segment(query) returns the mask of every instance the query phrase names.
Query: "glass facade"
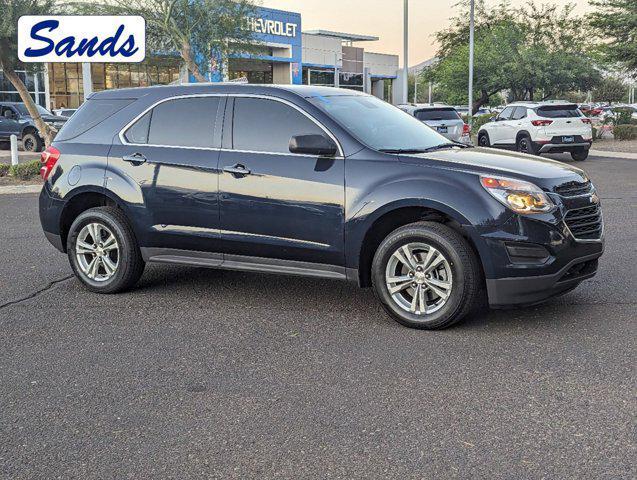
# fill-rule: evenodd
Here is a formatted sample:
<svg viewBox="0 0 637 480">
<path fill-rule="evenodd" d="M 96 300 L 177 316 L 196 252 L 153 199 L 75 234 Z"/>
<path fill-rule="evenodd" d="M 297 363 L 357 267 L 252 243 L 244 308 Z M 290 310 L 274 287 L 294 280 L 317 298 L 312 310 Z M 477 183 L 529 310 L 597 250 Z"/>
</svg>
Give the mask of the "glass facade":
<svg viewBox="0 0 637 480">
<path fill-rule="evenodd" d="M 273 84 L 273 66 L 272 62 L 252 59 L 236 58 L 228 58 L 228 76 L 229 80 L 235 80 L 241 78 L 246 78 L 248 83 L 265 84 Z"/>
<path fill-rule="evenodd" d="M 32 97 L 38 105 L 45 106 L 45 88 L 44 77 L 42 72 L 35 74 L 28 73 L 23 70 L 17 70 L 16 73 L 25 85 Z M 21 102 L 20 97 L 13 85 L 4 75 L 0 69 L 0 101 Z"/>
<path fill-rule="evenodd" d="M 100 90 L 167 84 L 178 81 L 180 77 L 180 58 L 154 58 L 139 64 L 129 64 L 125 63 L 109 64 L 95 63 L 91 64 L 92 87 L 95 92 Z M 48 67 L 51 108 L 77 108 L 83 101 L 84 92 L 83 87 L 82 63 L 50 63 Z"/>
</svg>

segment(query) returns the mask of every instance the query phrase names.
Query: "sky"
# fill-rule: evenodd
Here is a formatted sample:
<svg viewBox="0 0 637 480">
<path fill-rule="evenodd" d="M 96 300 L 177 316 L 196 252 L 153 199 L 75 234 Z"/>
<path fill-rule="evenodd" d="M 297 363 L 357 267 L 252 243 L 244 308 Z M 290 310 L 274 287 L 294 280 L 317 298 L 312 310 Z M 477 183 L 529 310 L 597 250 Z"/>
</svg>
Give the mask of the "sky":
<svg viewBox="0 0 637 480">
<path fill-rule="evenodd" d="M 403 21 L 402 10 L 403 0 L 260 0 L 261 6 L 297 12 L 302 15 L 302 30 L 323 29 L 350 33 L 374 35 L 380 37 L 380 41 L 360 43 L 366 50 L 379 53 L 399 54 L 402 62 L 402 29 Z M 454 17 L 456 10 L 454 6 L 460 0 L 409 0 L 409 45 L 408 58 L 410 66 L 435 56 L 436 48 L 432 34 L 448 25 L 450 17 Z M 589 11 L 588 0 L 540 0 L 544 3 L 563 5 L 574 4 L 576 14 L 580 15 Z M 522 5 L 527 0 L 511 0 L 513 5 Z M 487 4 L 496 2 L 496 0 L 487 0 Z"/>
</svg>

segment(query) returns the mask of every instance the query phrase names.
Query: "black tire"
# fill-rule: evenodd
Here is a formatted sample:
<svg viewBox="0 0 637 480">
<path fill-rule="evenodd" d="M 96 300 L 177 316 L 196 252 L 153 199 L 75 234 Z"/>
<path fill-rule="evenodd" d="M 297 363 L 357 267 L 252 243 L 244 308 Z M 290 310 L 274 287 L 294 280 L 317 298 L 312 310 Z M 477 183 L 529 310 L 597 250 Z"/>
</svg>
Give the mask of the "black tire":
<svg viewBox="0 0 637 480">
<path fill-rule="evenodd" d="M 44 144 L 43 140 L 39 136 L 38 134 L 32 131 L 29 131 L 22 136 L 22 146 L 24 151 L 37 152 L 41 152 L 43 148 Z"/>
<path fill-rule="evenodd" d="M 138 281 L 142 274 L 145 266 L 140 250 L 133 231 L 126 217 L 122 211 L 114 207 L 96 207 L 82 212 L 74 221 L 69 230 L 67 241 L 67 252 L 71 266 L 76 276 L 88 290 L 99 293 L 116 293 L 129 289 Z M 100 223 L 109 229 L 115 237 L 119 245 L 117 267 L 112 277 L 103 281 L 97 281 L 90 278 L 81 270 L 76 254 L 76 243 L 82 228 L 90 223 Z"/>
<path fill-rule="evenodd" d="M 388 314 L 399 323 L 408 327 L 420 329 L 440 329 L 448 327 L 461 320 L 467 315 L 478 308 L 484 295 L 482 273 L 477 258 L 469 244 L 459 233 L 444 225 L 434 222 L 422 221 L 403 226 L 390 233 L 381 244 L 375 254 L 372 265 L 372 283 L 375 294 Z M 428 314 L 418 314 L 409 312 L 398 305 L 389 292 L 385 278 L 385 274 L 389 260 L 397 249 L 411 242 L 425 243 L 437 249 L 449 261 L 453 280 L 450 296 L 439 310 Z"/>
<path fill-rule="evenodd" d="M 478 145 L 481 147 L 490 147 L 490 140 L 487 132 L 479 132 L 478 137 Z"/>
<path fill-rule="evenodd" d="M 537 150 L 530 137 L 528 134 L 523 134 L 518 137 L 516 143 L 516 150 L 521 153 L 526 153 L 532 155 L 538 155 Z"/>
<path fill-rule="evenodd" d="M 586 160 L 589 154 L 589 150 L 587 149 L 579 149 L 571 152 L 571 156 L 573 160 L 578 161 L 582 161 Z"/>
</svg>

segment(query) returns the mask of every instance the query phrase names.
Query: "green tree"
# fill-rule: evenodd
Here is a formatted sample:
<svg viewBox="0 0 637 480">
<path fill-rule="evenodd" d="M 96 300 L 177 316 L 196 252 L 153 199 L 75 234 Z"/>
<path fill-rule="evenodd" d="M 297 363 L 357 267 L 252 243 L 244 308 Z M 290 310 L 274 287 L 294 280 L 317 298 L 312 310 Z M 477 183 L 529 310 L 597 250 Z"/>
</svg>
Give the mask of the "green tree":
<svg viewBox="0 0 637 480">
<path fill-rule="evenodd" d="M 32 74 L 42 68 L 42 64 L 34 64 L 21 65 L 18 58 L 17 37 L 17 29 L 18 19 L 24 15 L 41 15 L 54 13 L 55 5 L 54 0 L 0 0 L 0 66 L 5 76 L 15 88 L 33 120 L 47 147 L 51 142 L 55 132 L 42 118 L 33 99 L 30 95 L 26 86 L 16 72 L 16 69 L 25 69 Z"/>
<path fill-rule="evenodd" d="M 597 49 L 608 62 L 624 69 L 633 76 L 637 76 L 637 0 L 591 0 L 591 5 L 597 9 L 588 16 L 588 20 L 594 34 L 598 40 Z"/>
<path fill-rule="evenodd" d="M 627 96 L 628 86 L 622 78 L 614 76 L 608 76 L 601 81 L 597 88 L 593 89 L 593 100 L 597 101 L 610 103 L 622 101 Z"/>
<path fill-rule="evenodd" d="M 476 3 L 476 18 L 474 52 L 474 113 L 480 106 L 489 104 L 491 97 L 506 89 L 514 99 L 545 99 L 572 90 L 587 90 L 599 83 L 600 75 L 585 52 L 588 44 L 586 34 L 572 25 L 578 25 L 579 20 L 571 15 L 571 5 L 560 9 L 554 5 L 529 3 L 519 8 L 513 8 L 508 0 L 503 0 L 500 4 L 485 6 L 484 1 L 480 0 Z M 469 32 L 467 2 L 461 4 L 461 14 L 453 19 L 450 27 L 437 33 L 436 37 L 440 45 L 438 53 L 439 63 L 423 74 L 428 80 L 433 80 L 460 104 L 467 102 Z"/>
<path fill-rule="evenodd" d="M 228 54 L 254 51 L 256 42 L 254 33 L 247 27 L 246 20 L 256 10 L 252 0 L 108 0 L 103 3 L 85 2 L 75 2 L 70 5 L 70 9 L 78 13 L 87 14 L 140 15 L 146 20 L 147 48 L 156 51 L 177 51 L 188 69 L 198 81 L 205 82 L 210 66 L 208 61 L 198 62 L 197 54 L 209 59 L 212 51 L 226 59 Z"/>
</svg>

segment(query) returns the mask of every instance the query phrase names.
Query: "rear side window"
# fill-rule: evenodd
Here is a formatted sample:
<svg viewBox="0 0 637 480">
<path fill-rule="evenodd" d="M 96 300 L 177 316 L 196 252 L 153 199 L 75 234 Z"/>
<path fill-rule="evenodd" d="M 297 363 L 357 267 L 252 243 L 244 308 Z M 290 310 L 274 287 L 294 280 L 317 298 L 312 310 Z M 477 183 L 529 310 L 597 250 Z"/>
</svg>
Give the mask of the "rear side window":
<svg viewBox="0 0 637 480">
<path fill-rule="evenodd" d="M 578 109 L 577 105 L 552 105 L 550 106 L 543 106 L 538 108 L 536 112 L 539 116 L 547 118 L 561 118 L 580 117 L 581 115 Z"/>
<path fill-rule="evenodd" d="M 193 97 L 171 100 L 161 103 L 152 110 L 147 143 L 153 145 L 192 147 L 213 147 L 213 140 L 214 126 L 220 101 L 218 97 Z M 141 121 L 146 121 L 142 116 Z M 142 134 L 144 130 L 140 127 Z"/>
<path fill-rule="evenodd" d="M 255 98 L 238 98 L 234 99 L 233 144 L 234 149 L 260 152 L 289 153 L 289 141 L 292 136 L 306 134 L 318 134 L 325 135 L 325 132 L 306 116 L 294 108 L 281 102 L 272 100 Z"/>
<path fill-rule="evenodd" d="M 452 108 L 442 108 L 440 109 L 425 109 L 416 111 L 414 115 L 416 118 L 422 121 L 431 120 L 431 121 L 444 120 L 456 120 L 460 119 L 458 112 Z"/>
<path fill-rule="evenodd" d="M 527 111 L 526 107 L 516 107 L 511 118 L 513 120 L 519 120 L 525 118 L 527 114 Z"/>
<path fill-rule="evenodd" d="M 88 99 L 63 126 L 57 135 L 55 140 L 67 140 L 76 137 L 94 127 L 134 101 L 134 99 L 98 99 Z"/>
</svg>

